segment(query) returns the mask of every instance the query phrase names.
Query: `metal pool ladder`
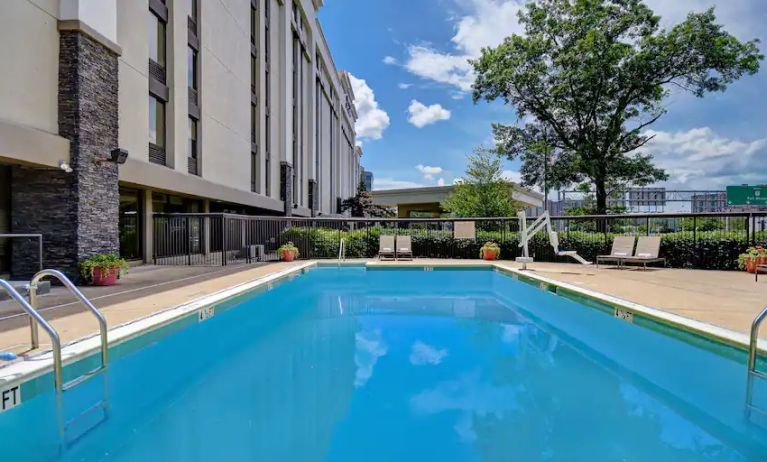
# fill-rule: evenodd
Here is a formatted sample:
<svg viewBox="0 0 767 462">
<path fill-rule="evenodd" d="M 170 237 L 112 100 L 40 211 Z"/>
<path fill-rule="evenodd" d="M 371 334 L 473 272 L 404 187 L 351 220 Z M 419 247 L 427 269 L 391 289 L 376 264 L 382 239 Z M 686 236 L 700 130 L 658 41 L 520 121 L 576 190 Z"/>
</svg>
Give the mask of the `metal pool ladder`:
<svg viewBox="0 0 767 462">
<path fill-rule="evenodd" d="M 78 385 L 106 369 L 108 362 L 108 355 L 107 324 L 105 319 L 99 311 L 71 281 L 62 272 L 51 269 L 46 269 L 35 274 L 30 282 L 29 295 L 29 304 L 36 313 L 37 303 L 37 294 L 38 284 L 43 278 L 50 277 L 57 279 L 97 318 L 99 324 L 101 347 L 101 365 L 95 369 L 80 376 L 66 383 L 63 383 L 63 369 L 61 359 L 61 345 L 59 340 L 53 344 L 54 366 L 54 382 L 57 393 L 61 393 Z M 39 342 L 36 322 L 30 320 L 32 346 L 37 349 Z"/>
<path fill-rule="evenodd" d="M 767 415 L 767 410 L 754 405 L 753 402 L 753 382 L 756 377 L 767 381 L 767 373 L 757 370 L 758 338 L 759 329 L 761 324 L 767 317 L 767 307 L 765 307 L 757 316 L 752 323 L 750 333 L 750 340 L 748 354 L 748 366 L 746 398 L 746 414 L 748 418 L 753 410 Z"/>
<path fill-rule="evenodd" d="M 341 237 L 339 245 L 338 259 L 339 263 L 344 260 L 346 259 L 346 254 L 345 239 Z"/>
</svg>

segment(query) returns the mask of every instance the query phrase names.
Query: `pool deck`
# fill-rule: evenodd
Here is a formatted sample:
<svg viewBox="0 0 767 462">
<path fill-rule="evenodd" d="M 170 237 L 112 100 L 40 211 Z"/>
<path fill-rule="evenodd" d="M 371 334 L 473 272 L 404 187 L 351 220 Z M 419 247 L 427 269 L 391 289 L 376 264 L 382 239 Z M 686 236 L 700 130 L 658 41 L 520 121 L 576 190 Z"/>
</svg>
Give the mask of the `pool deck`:
<svg viewBox="0 0 767 462">
<path fill-rule="evenodd" d="M 531 274 L 564 282 L 685 317 L 746 334 L 754 317 L 767 303 L 767 276 L 755 284 L 753 275 L 737 272 L 667 269 L 620 269 L 560 263 L 534 263 L 529 265 Z M 135 268 L 114 287 L 86 287 L 83 291 L 104 314 L 110 327 L 121 325 L 231 287 L 271 275 L 307 263 L 302 261 L 290 263 L 272 263 L 253 266 L 192 268 L 147 265 Z M 43 314 L 59 332 L 64 344 L 93 334 L 98 330 L 95 320 L 60 287 L 54 287 L 51 293 L 40 298 Z M 29 328 L 26 316 L 14 314 L 21 312 L 13 301 L 0 301 L 0 351 L 11 351 L 24 355 L 37 353 L 29 350 Z M 376 260 L 359 260 L 346 262 L 381 266 L 403 265 L 430 266 L 485 265 L 481 260 L 445 260 L 417 259 L 412 262 L 380 262 Z M 45 334 L 41 331 L 41 350 L 51 347 Z M 498 262 L 501 267 L 519 269 L 520 265 L 513 262 Z M 767 327 L 761 336 L 767 339 Z"/>
</svg>

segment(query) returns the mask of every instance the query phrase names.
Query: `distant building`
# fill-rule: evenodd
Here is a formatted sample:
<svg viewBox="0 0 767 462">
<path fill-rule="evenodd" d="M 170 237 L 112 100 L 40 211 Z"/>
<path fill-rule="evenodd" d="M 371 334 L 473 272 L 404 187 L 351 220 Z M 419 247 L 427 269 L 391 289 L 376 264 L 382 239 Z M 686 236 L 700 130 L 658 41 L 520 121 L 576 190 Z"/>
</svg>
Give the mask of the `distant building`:
<svg viewBox="0 0 767 462">
<path fill-rule="evenodd" d="M 691 195 L 691 212 L 694 213 L 719 212 L 727 210 L 726 192 L 722 191 L 720 192 L 700 193 Z"/>
<path fill-rule="evenodd" d="M 362 168 L 360 181 L 364 186 L 366 191 L 372 191 L 373 189 L 374 177 L 373 173 Z"/>
</svg>

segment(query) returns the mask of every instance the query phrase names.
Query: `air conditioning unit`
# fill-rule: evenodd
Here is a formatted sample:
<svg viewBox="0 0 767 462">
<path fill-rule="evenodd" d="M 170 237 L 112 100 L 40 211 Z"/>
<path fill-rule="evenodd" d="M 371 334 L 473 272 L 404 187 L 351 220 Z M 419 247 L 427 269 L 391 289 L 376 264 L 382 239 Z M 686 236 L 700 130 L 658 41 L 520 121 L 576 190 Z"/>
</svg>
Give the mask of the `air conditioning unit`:
<svg viewBox="0 0 767 462">
<path fill-rule="evenodd" d="M 264 256 L 265 250 L 264 245 L 250 245 L 246 247 L 247 251 L 247 258 L 252 260 L 259 261 L 264 261 Z"/>
</svg>

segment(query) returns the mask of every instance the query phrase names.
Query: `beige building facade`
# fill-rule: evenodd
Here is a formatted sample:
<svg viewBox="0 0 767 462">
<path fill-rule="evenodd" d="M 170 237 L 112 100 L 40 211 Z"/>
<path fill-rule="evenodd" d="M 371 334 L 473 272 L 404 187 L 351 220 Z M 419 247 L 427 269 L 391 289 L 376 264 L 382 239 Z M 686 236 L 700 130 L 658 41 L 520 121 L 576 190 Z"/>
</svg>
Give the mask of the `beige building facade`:
<svg viewBox="0 0 767 462">
<path fill-rule="evenodd" d="M 3 2 L 0 18 L 0 58 L 5 64 L 0 73 L 0 183 L 0 233 L 19 232 L 63 233 L 29 210 L 34 202 L 34 183 L 52 184 L 51 194 L 68 197 L 71 236 L 86 232 L 87 217 L 99 216 L 118 224 L 113 241 L 126 258 L 150 260 L 152 213 L 228 212 L 258 215 L 324 216 L 340 214 L 340 201 L 355 195 L 360 176 L 360 151 L 356 146 L 354 96 L 347 74 L 336 68 L 317 17 L 322 0 L 18 0 Z M 15 252 L 7 242 L 0 246 L 1 271 L 9 266 L 8 256 Z M 115 148 L 128 152 L 127 162 L 118 165 L 108 159 Z M 89 236 L 76 257 L 98 250 Z M 55 244 L 55 235 L 46 240 Z"/>
</svg>

